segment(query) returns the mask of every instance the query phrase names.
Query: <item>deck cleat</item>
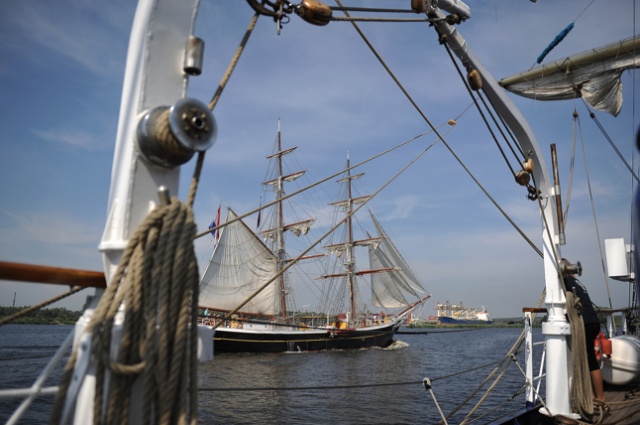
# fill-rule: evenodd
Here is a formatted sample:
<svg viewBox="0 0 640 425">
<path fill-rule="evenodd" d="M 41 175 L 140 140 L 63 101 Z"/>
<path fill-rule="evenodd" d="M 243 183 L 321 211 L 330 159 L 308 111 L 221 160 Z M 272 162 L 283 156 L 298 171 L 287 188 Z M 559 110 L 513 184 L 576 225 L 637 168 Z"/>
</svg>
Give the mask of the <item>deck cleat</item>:
<svg viewBox="0 0 640 425">
<path fill-rule="evenodd" d="M 137 136 L 138 146 L 143 157 L 152 164 L 165 168 L 173 168 L 189 161 L 196 151 L 204 151 L 213 145 L 217 131 L 216 123 L 211 112 L 206 105 L 196 99 L 181 99 L 170 107 L 164 106 L 155 108 L 147 112 L 139 122 L 137 130 Z"/>
</svg>

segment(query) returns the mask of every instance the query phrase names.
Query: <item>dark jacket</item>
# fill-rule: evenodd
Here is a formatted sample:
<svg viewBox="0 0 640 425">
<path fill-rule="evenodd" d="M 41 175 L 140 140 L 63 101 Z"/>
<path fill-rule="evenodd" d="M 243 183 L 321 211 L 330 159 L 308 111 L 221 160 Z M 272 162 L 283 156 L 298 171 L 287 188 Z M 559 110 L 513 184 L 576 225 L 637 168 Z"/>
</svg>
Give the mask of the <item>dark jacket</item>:
<svg viewBox="0 0 640 425">
<path fill-rule="evenodd" d="M 572 276 L 565 276 L 564 280 L 567 291 L 572 292 L 580 299 L 581 306 L 580 311 L 584 324 L 588 324 L 599 323 L 599 319 L 590 298 L 587 290 L 581 282 Z"/>
</svg>

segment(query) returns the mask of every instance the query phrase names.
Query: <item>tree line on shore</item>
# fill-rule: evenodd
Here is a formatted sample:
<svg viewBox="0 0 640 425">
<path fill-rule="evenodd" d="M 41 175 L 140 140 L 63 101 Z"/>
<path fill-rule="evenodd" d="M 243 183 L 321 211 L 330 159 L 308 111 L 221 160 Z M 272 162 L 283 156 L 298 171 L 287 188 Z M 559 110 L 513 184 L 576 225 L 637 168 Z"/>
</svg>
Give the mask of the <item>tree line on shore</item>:
<svg viewBox="0 0 640 425">
<path fill-rule="evenodd" d="M 12 321 L 11 324 L 75 324 L 82 314 L 82 311 L 72 311 L 65 308 L 43 308 L 31 312 Z M 0 318 L 8 317 L 18 313 L 29 307 L 30 306 L 16 307 L 0 307 Z"/>
</svg>

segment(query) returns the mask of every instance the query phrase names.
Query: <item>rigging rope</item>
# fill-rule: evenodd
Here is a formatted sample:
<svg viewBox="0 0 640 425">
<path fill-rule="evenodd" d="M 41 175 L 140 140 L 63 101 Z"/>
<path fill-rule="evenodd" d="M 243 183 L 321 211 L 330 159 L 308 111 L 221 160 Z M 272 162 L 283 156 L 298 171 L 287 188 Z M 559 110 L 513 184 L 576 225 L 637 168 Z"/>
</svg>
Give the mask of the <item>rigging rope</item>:
<svg viewBox="0 0 640 425">
<path fill-rule="evenodd" d="M 431 132 L 433 130 L 428 130 L 413 137 L 393 147 L 379 153 L 371 157 L 349 167 L 340 170 L 316 182 L 290 193 L 285 195 L 281 198 L 262 205 L 261 206 L 224 223 L 218 225 L 200 233 L 195 236 L 196 239 L 207 235 L 208 234 L 247 217 L 297 195 L 345 173 L 346 171 L 353 170 L 363 165 L 387 154 Z M 458 118 L 465 113 L 468 107 L 458 116 Z M 451 129 L 450 127 L 444 134 L 448 133 Z M 440 127 L 446 124 L 441 124 Z"/>
<path fill-rule="evenodd" d="M 396 84 L 415 109 L 423 119 L 430 127 L 457 161 L 476 184 L 516 230 L 541 257 L 543 253 L 525 234 L 498 204 L 477 179 L 442 136 L 403 86 L 382 58 L 356 23 L 352 21 L 352 24 L 361 37 Z M 336 0 L 337 4 L 342 7 L 341 0 Z M 344 12 L 348 17 L 348 12 Z"/>
<path fill-rule="evenodd" d="M 635 178 L 636 182 L 640 182 L 638 175 L 636 174 L 620 152 L 606 131 L 597 118 L 594 113 L 590 111 L 590 116 L 603 135 L 609 143 L 620 159 L 624 164 L 632 175 Z M 588 108 L 586 103 L 583 98 L 584 105 Z"/>
<path fill-rule="evenodd" d="M 481 388 L 496 374 L 505 362 L 507 358 L 513 358 L 511 353 L 515 353 L 520 349 L 521 345 L 525 340 L 525 330 L 523 330 L 517 339 L 500 362 L 470 395 L 450 412 L 446 417 L 450 417 L 462 408 L 474 395 L 478 393 Z M 485 395 L 465 418 L 466 421 L 481 405 L 488 394 L 501 378 L 504 372 L 496 380 L 492 386 L 487 390 Z M 538 309 L 540 307 L 545 297 L 546 292 L 546 288 L 544 289 L 538 300 L 537 305 Z M 532 314 L 532 321 L 536 319 L 537 314 Z M 544 401 L 539 397 L 538 398 L 544 405 Z M 533 387 L 533 382 L 527 384 Z"/>
<path fill-rule="evenodd" d="M 480 390 L 503 366 L 506 360 L 510 359 L 510 354 L 507 354 L 501 359 L 499 363 L 485 378 L 478 386 L 475 390 L 471 392 L 468 396 L 446 415 L 448 419 L 450 417 L 458 411 L 477 394 Z M 516 348 L 524 341 L 524 330 L 523 330 L 516 341 L 512 346 L 508 353 L 514 352 Z M 474 407 L 473 411 L 477 410 L 481 402 Z M 499 376 L 498 381 L 504 373 L 504 369 Z"/>
<path fill-rule="evenodd" d="M 586 352 L 585 348 L 587 344 L 585 338 L 585 330 L 583 320 L 579 313 L 579 303 L 582 301 L 574 295 L 571 291 L 566 291 L 566 311 L 569 319 L 571 331 L 571 338 L 569 338 L 569 343 L 571 348 L 572 362 L 573 367 L 571 385 L 570 391 L 572 408 L 576 411 L 584 418 L 588 418 L 592 416 L 594 412 L 590 373 L 587 362 Z"/>
<path fill-rule="evenodd" d="M 564 221 L 563 225 L 566 228 L 571 197 L 575 165 L 575 153 L 577 137 L 576 136 L 576 130 L 579 126 L 581 131 L 579 116 L 575 108 L 573 114 L 572 127 L 572 142 L 570 160 L 570 167 L 569 172 L 567 192 L 566 203 L 565 209 L 562 216 Z"/>
<path fill-rule="evenodd" d="M 608 282 L 604 255 L 600 235 L 592 189 L 588 169 L 585 145 L 582 135 L 581 127 L 579 125 L 580 138 L 583 156 L 586 178 L 594 223 L 594 224 L 599 251 L 604 280 L 607 291 L 609 303 L 609 308 L 612 308 L 612 299 L 610 289 Z"/>
<path fill-rule="evenodd" d="M 198 284 L 198 269 L 193 247 L 193 238 L 196 228 L 191 209 L 174 197 L 167 205 L 160 205 L 145 218 L 131 238 L 119 266 L 91 318 L 87 331 L 91 335 L 91 350 L 96 366 L 96 377 L 93 419 L 95 424 L 128 423 L 134 380 L 141 376 L 144 382 L 142 424 L 195 424 L 197 415 L 197 328 L 196 323 Z M 63 409 L 78 356 L 77 346 L 66 366 L 51 418 L 51 424 L 63 423 Z M 113 325 L 124 312 L 121 341 L 112 341 Z M 118 354 L 113 358 L 109 355 L 117 348 Z"/>
<path fill-rule="evenodd" d="M 473 101 L 480 115 L 492 137 L 502 156 L 511 171 L 512 175 L 515 176 L 516 172 L 513 168 L 506 155 L 496 136 L 488 122 L 484 113 L 478 104 L 475 96 L 468 83 L 464 77 L 457 62 L 454 58 L 448 44 L 445 39 L 444 43 L 445 49 L 448 54 L 464 85 Z M 495 118 L 487 106 L 482 96 L 479 96 L 488 112 L 497 126 Z M 502 132 L 501 128 L 498 126 L 499 129 L 508 146 L 510 147 L 513 154 L 517 158 L 515 151 Z"/>
</svg>

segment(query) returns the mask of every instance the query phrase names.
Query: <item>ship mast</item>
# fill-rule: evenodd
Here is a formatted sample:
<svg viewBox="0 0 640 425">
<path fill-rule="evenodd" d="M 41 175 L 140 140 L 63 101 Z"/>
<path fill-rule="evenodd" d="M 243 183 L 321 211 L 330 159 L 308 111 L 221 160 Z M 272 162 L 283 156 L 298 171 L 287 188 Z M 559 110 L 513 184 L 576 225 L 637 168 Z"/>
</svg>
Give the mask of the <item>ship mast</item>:
<svg viewBox="0 0 640 425">
<path fill-rule="evenodd" d="M 285 260 L 284 237 L 284 224 L 282 203 L 281 200 L 284 192 L 283 185 L 283 177 L 282 154 L 277 155 L 278 175 L 276 189 L 276 206 L 277 210 L 276 241 L 277 269 L 277 273 L 279 273 L 278 282 L 281 304 L 281 314 L 283 319 L 287 319 L 286 290 L 284 275 L 281 271 Z M 281 137 L 280 120 L 278 120 L 277 145 L 277 149 L 278 153 L 281 153 Z"/>
<path fill-rule="evenodd" d="M 354 275 L 355 267 L 355 261 L 353 249 L 353 234 L 352 215 L 353 206 L 352 189 L 350 167 L 350 159 L 347 154 L 347 175 L 346 179 L 347 185 L 347 218 L 346 222 L 348 234 L 347 252 L 347 261 L 346 265 L 347 269 L 347 276 L 349 287 L 351 306 L 353 321 L 357 323 L 357 314 L 355 298 L 355 279 Z M 362 174 L 354 176 L 354 179 L 362 175 Z"/>
<path fill-rule="evenodd" d="M 283 162 L 282 157 L 296 150 L 298 146 L 282 150 L 282 142 L 281 135 L 280 120 L 278 120 L 277 145 L 277 149 L 275 153 L 266 158 L 277 160 L 277 178 L 261 183 L 264 185 L 269 185 L 274 187 L 276 195 L 275 212 L 275 224 L 273 228 L 260 232 L 264 237 L 271 240 L 274 253 L 277 259 L 277 267 L 275 272 L 279 274 L 278 281 L 278 285 L 280 297 L 280 301 L 281 317 L 286 320 L 288 319 L 286 296 L 288 291 L 285 280 L 284 274 L 280 273 L 289 260 L 286 255 L 285 242 L 285 232 L 290 231 L 297 235 L 306 234 L 315 219 L 309 219 L 289 224 L 285 224 L 284 219 L 284 210 L 282 204 L 282 200 L 285 194 L 284 189 L 284 183 L 293 181 L 305 174 L 306 170 L 284 175 Z M 307 256 L 301 259 L 316 257 L 314 256 Z"/>
<path fill-rule="evenodd" d="M 347 187 L 347 199 L 332 203 L 329 205 L 341 207 L 344 209 L 346 215 L 345 222 L 347 233 L 347 240 L 339 243 L 326 246 L 325 248 L 334 253 L 340 255 L 344 253 L 346 258 L 343 264 L 344 268 L 344 272 L 335 274 L 323 275 L 319 278 L 332 278 L 345 277 L 349 287 L 350 304 L 352 319 L 356 324 L 358 320 L 357 302 L 357 277 L 363 275 L 390 272 L 396 269 L 392 267 L 386 267 L 374 269 L 357 271 L 356 267 L 355 246 L 367 246 L 371 245 L 377 247 L 380 243 L 383 237 L 370 237 L 366 239 L 354 240 L 352 215 L 354 210 L 354 205 L 363 203 L 369 200 L 372 196 L 368 195 L 354 198 L 352 191 L 352 181 L 364 175 L 363 173 L 351 175 L 350 168 L 350 159 L 347 154 L 346 172 L 346 176 L 338 181 L 338 183 L 346 183 Z"/>
</svg>

